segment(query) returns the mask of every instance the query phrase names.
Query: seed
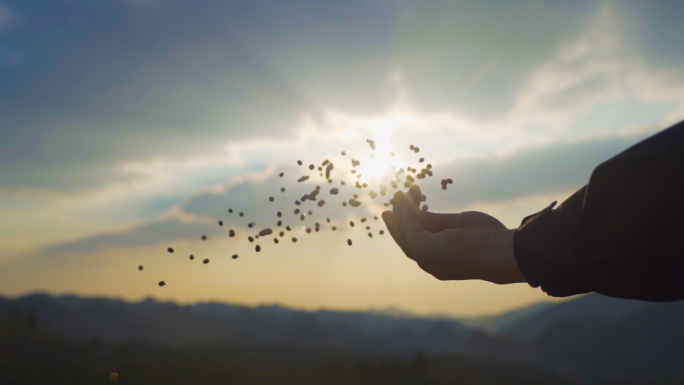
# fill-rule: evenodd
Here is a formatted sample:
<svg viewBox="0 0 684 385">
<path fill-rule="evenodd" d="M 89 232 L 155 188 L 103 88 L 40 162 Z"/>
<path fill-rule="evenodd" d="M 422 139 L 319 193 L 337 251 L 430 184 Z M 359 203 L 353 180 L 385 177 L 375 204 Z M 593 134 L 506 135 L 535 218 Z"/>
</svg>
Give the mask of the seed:
<svg viewBox="0 0 684 385">
<path fill-rule="evenodd" d="M 336 231 L 336 226 L 333 226 L 332 229 L 332 231 Z"/>
<path fill-rule="evenodd" d="M 353 221 L 351 221 L 349 222 L 351 227 L 354 227 L 355 225 Z"/>
<path fill-rule="evenodd" d="M 274 238 L 274 243 L 276 244 L 280 243 L 279 242 L 278 238 Z"/>
<path fill-rule="evenodd" d="M 170 253 L 173 253 L 174 251 L 174 249 L 170 247 L 166 250 Z"/>
<path fill-rule="evenodd" d="M 293 243 L 296 243 L 297 242 L 297 238 L 295 237 L 293 237 L 292 240 Z"/>
<path fill-rule="evenodd" d="M 327 223 L 330 223 L 331 222 L 330 218 L 326 218 Z"/>
<path fill-rule="evenodd" d="M 280 211 L 277 212 L 277 217 L 282 217 L 282 212 Z"/>
<path fill-rule="evenodd" d="M 366 226 L 366 230 L 370 230 L 371 227 L 370 226 Z"/>
<path fill-rule="evenodd" d="M 333 164 L 331 163 L 327 165 L 326 170 L 326 179 L 330 179 L 330 174 L 333 168 Z"/>
<path fill-rule="evenodd" d="M 287 225 L 286 228 L 287 231 L 291 231 L 292 227 L 291 229 L 291 226 Z"/>
<path fill-rule="evenodd" d="M 367 141 L 369 144 L 372 150 L 376 150 L 376 146 L 374 141 L 372 140 L 367 140 Z"/>
<path fill-rule="evenodd" d="M 419 147 L 415 147 L 414 150 L 415 153 L 418 153 L 420 151 Z"/>
<path fill-rule="evenodd" d="M 386 202 L 382 204 L 386 207 L 389 207 L 390 205 L 390 204 Z"/>
<path fill-rule="evenodd" d="M 255 222 L 251 222 L 248 224 L 248 228 L 253 228 L 255 226 Z"/>
<path fill-rule="evenodd" d="M 281 172 L 279 175 L 279 177 L 283 177 L 284 176 L 284 172 Z"/>
<path fill-rule="evenodd" d="M 228 213 L 233 213 L 233 209 L 231 208 L 229 208 L 228 211 Z"/>
<path fill-rule="evenodd" d="M 144 269 L 142 265 L 139 265 L 138 269 L 140 270 L 138 271 L 142 271 Z"/>
<path fill-rule="evenodd" d="M 234 237 L 235 235 L 235 231 L 232 229 L 229 230 L 229 235 L 230 237 Z"/>
<path fill-rule="evenodd" d="M 323 207 L 321 206 L 325 205 L 326 201 L 324 200 L 320 200 L 322 201 L 319 201 L 317 205 L 319 206 L 317 207 Z"/>
<path fill-rule="evenodd" d="M 342 201 L 342 206 L 345 207 L 347 206 L 347 202 L 345 200 L 343 203 Z"/>
<path fill-rule="evenodd" d="M 350 198 L 349 203 L 352 207 L 357 207 L 361 205 L 361 201 L 360 203 L 359 201 L 355 199 L 351 199 Z"/>
<path fill-rule="evenodd" d="M 162 287 L 166 285 L 166 282 L 165 281 L 161 281 L 157 284 L 161 287 Z"/>
<path fill-rule="evenodd" d="M 369 232 L 368 234 L 369 238 L 372 238 L 373 234 Z"/>
<path fill-rule="evenodd" d="M 244 217 L 244 212 L 240 212 L 239 215 L 240 217 Z"/>
<path fill-rule="evenodd" d="M 375 191 L 371 191 L 370 190 L 369 195 L 372 198 L 370 199 L 375 199 L 378 195 Z"/>
<path fill-rule="evenodd" d="M 352 245 L 352 241 L 353 240 L 349 239 L 348 238 L 347 243 L 350 247 Z"/>
<path fill-rule="evenodd" d="M 206 240 L 207 238 L 207 236 L 206 235 L 202 235 L 201 238 L 202 240 Z"/>
<path fill-rule="evenodd" d="M 366 222 L 366 218 L 361 218 L 360 222 L 362 223 Z"/>
<path fill-rule="evenodd" d="M 251 236 L 249 236 L 248 239 L 250 243 L 254 241 L 254 238 Z"/>
<path fill-rule="evenodd" d="M 352 159 L 352 166 L 355 167 L 359 166 L 361 164 L 360 161 Z"/>
<path fill-rule="evenodd" d="M 426 167 L 428 170 L 432 168 L 432 165 L 431 164 L 427 164 Z"/>
<path fill-rule="evenodd" d="M 377 216 L 376 216 L 374 216 L 374 220 L 376 220 L 377 222 L 378 218 Z"/>
<path fill-rule="evenodd" d="M 208 258 L 203 260 L 203 264 L 208 264 L 210 261 Z"/>
<path fill-rule="evenodd" d="M 280 191 L 283 192 L 285 192 L 286 191 L 285 187 L 281 187 Z"/>
<path fill-rule="evenodd" d="M 235 253 L 232 257 L 232 259 L 237 259 L 238 257 L 237 253 L 236 255 Z"/>
<path fill-rule="evenodd" d="M 346 155 L 346 151 L 342 151 L 341 154 L 341 155 L 345 156 Z"/>
<path fill-rule="evenodd" d="M 261 250 L 261 249 L 260 245 L 256 245 L 255 247 L 255 251 L 258 252 L 262 251 Z"/>
<path fill-rule="evenodd" d="M 298 208 L 294 210 L 294 213 L 295 215 L 300 213 L 300 208 L 299 210 Z"/>
<path fill-rule="evenodd" d="M 272 202 L 274 201 L 274 197 L 270 196 L 272 197 L 269 197 L 269 201 Z"/>
<path fill-rule="evenodd" d="M 311 229 L 310 228 L 306 228 L 306 233 L 309 234 L 311 233 Z"/>
<path fill-rule="evenodd" d="M 301 202 L 298 200 L 296 200 L 295 203 L 297 205 L 301 205 Z"/>
<path fill-rule="evenodd" d="M 384 230 L 380 230 L 379 233 L 381 235 L 385 234 L 384 233 Z"/>
<path fill-rule="evenodd" d="M 302 165 L 302 161 L 300 159 L 299 161 L 298 159 L 297 164 L 301 166 Z"/>
<path fill-rule="evenodd" d="M 346 184 L 344 180 L 343 179 L 340 183 L 341 185 L 345 185 Z"/>
<path fill-rule="evenodd" d="M 255 239 L 259 239 L 259 235 L 257 235 L 259 234 L 255 235 Z"/>
<path fill-rule="evenodd" d="M 333 195 L 337 195 L 339 193 L 339 189 L 337 188 L 333 188 L 330 190 L 330 194 Z"/>
<path fill-rule="evenodd" d="M 303 221 L 305 219 L 305 215 L 303 212 L 300 216 L 300 220 Z"/>
<path fill-rule="evenodd" d="M 398 185 L 396 181 L 391 181 L 391 185 L 395 190 L 398 186 Z"/>
<path fill-rule="evenodd" d="M 366 183 L 364 183 L 362 184 L 363 188 L 367 188 L 368 186 L 368 184 Z"/>
<path fill-rule="evenodd" d="M 424 205 L 421 207 L 422 211 L 428 211 L 428 206 L 426 205 Z"/>
<path fill-rule="evenodd" d="M 223 221 L 219 220 L 218 222 L 219 226 L 223 226 Z"/>
<path fill-rule="evenodd" d="M 411 149 L 413 152 L 414 149 L 414 145 L 410 145 L 409 149 L 410 147 L 410 151 Z"/>
<path fill-rule="evenodd" d="M 269 228 L 265 228 L 267 229 L 264 229 L 259 232 L 259 236 L 266 236 L 272 234 L 273 230 Z"/>
<path fill-rule="evenodd" d="M 314 170 L 315 168 L 316 167 L 312 164 L 310 164 L 309 167 L 310 170 Z"/>
<path fill-rule="evenodd" d="M 277 222 L 277 226 L 282 226 L 282 220 L 280 220 Z"/>
<path fill-rule="evenodd" d="M 309 217 L 310 216 L 314 213 L 310 210 L 308 212 Z"/>
<path fill-rule="evenodd" d="M 423 163 L 425 159 L 421 157 L 419 160 L 419 163 Z"/>
<path fill-rule="evenodd" d="M 280 231 L 279 234 L 280 237 L 283 237 L 284 236 L 284 232 L 282 231 Z"/>
<path fill-rule="evenodd" d="M 310 176 L 305 175 L 298 179 L 298 182 L 302 182 L 310 178 L 308 177 Z"/>
<path fill-rule="evenodd" d="M 447 179 L 447 183 L 450 184 L 454 183 L 453 182 L 453 180 L 451 179 Z"/>
</svg>

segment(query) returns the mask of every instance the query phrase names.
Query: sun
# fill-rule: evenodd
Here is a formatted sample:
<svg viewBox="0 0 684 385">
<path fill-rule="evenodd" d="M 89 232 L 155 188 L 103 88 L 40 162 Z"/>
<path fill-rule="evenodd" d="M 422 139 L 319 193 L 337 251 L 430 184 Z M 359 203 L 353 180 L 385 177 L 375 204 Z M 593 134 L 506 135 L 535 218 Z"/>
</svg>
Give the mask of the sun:
<svg viewBox="0 0 684 385">
<path fill-rule="evenodd" d="M 403 167 L 398 158 L 392 153 L 381 148 L 380 148 L 362 157 L 360 165 L 356 167 L 357 175 L 362 175 L 358 179 L 365 182 L 386 180 L 393 179 L 390 177 L 392 170 L 397 170 Z"/>
</svg>

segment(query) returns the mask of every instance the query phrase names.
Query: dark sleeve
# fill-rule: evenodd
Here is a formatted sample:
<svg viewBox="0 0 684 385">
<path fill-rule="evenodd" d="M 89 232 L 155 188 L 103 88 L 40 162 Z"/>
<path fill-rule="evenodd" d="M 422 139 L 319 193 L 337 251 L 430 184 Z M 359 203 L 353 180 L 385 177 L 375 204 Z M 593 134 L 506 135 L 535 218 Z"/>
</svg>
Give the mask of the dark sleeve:
<svg viewBox="0 0 684 385">
<path fill-rule="evenodd" d="M 670 301 L 684 299 L 684 121 L 637 144 L 598 166 L 592 174 L 588 184 L 579 190 L 554 210 L 550 207 L 525 218 L 515 234 L 515 255 L 522 273 L 532 287 L 541 287 L 548 295 L 561 297 L 590 292 L 596 292 L 610 296 L 655 301 Z"/>
</svg>

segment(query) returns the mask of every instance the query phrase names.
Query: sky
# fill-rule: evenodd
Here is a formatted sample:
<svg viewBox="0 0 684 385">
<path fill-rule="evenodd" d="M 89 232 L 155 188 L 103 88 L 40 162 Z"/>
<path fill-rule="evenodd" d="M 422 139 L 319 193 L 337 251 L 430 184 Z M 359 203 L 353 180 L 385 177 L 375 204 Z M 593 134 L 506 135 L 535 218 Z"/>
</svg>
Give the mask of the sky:
<svg viewBox="0 0 684 385">
<path fill-rule="evenodd" d="M 252 305 L 276 303 L 302 309 L 400 309 L 414 313 L 465 316 L 493 314 L 551 298 L 525 284 L 498 286 L 480 281 L 441 282 L 417 268 L 386 235 L 380 237 L 381 221 L 370 220 L 375 237 L 369 239 L 362 227 L 348 228 L 347 221 L 381 214 L 381 204 L 347 185 L 348 194 L 361 193 L 363 205 L 357 210 L 344 209 L 334 198 L 303 223 L 292 213 L 294 200 L 321 183 L 320 179 L 297 183 L 306 165 L 328 159 L 335 164 L 335 177 L 354 183 L 350 159 L 362 158 L 366 181 L 374 183 L 372 163 L 409 165 L 420 156 L 432 165 L 435 177 L 420 181 L 432 212 L 484 211 L 498 218 L 509 228 L 517 228 L 522 218 L 572 194 L 586 183 L 595 166 L 650 135 L 684 119 L 684 52 L 680 49 L 684 26 L 677 19 L 684 11 L 681 1 L 476 1 L 422 2 L 385 0 L 333 2 L 310 1 L 128 0 L 0 0 L 0 295 L 15 296 L 38 291 L 119 297 L 134 301 L 148 297 L 185 303 L 212 300 Z M 278 246 L 264 239 L 259 254 L 248 241 L 247 219 L 270 224 L 280 208 L 300 240 L 294 245 L 286 236 Z M 310 226 L 328 216 L 334 219 L 317 234 L 300 234 L 302 224 Z M 375 140 L 383 159 L 370 160 L 367 139 Z M 226 213 L 227 207 L 247 213 L 245 219 Z M 454 180 L 446 191 L 439 189 L 439 179 Z M 228 228 L 237 229 L 238 237 L 227 237 Z M 421 147 L 420 155 L 409 151 L 411 144 Z"/>
</svg>

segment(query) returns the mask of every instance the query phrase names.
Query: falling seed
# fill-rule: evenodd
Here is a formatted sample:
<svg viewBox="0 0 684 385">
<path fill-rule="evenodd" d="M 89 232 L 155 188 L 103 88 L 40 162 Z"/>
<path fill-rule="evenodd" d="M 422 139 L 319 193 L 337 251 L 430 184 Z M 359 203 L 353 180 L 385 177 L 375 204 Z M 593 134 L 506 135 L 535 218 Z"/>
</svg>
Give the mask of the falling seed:
<svg viewBox="0 0 684 385">
<path fill-rule="evenodd" d="M 352 207 L 357 207 L 361 205 L 361 201 L 360 203 L 359 201 L 355 199 L 351 199 L 350 198 L 349 203 Z"/>
<path fill-rule="evenodd" d="M 161 287 L 162 287 L 166 285 L 166 282 L 165 281 L 161 281 L 157 284 Z"/>
<path fill-rule="evenodd" d="M 236 255 L 235 253 L 232 257 L 232 259 L 237 259 L 238 257 L 237 253 Z"/>
<path fill-rule="evenodd" d="M 349 239 L 348 238 L 347 243 L 350 247 L 352 245 L 352 241 L 353 240 Z"/>
<path fill-rule="evenodd" d="M 144 269 L 142 265 L 139 265 L 138 269 L 140 270 L 138 271 L 142 271 Z"/>
<path fill-rule="evenodd" d="M 189 258 L 190 260 L 194 260 L 195 256 L 194 258 L 194 255 L 190 255 Z"/>
<path fill-rule="evenodd" d="M 422 211 L 428 211 L 428 206 L 426 205 L 424 205 L 421 207 Z"/>
<path fill-rule="evenodd" d="M 310 216 L 314 213 L 310 210 L 308 212 L 309 217 Z"/>
<path fill-rule="evenodd" d="M 345 200 L 343 203 L 342 201 L 342 206 L 345 207 L 347 206 L 347 202 Z"/>
<path fill-rule="evenodd" d="M 341 155 L 345 156 L 346 155 L 346 151 L 341 151 Z"/>
<path fill-rule="evenodd" d="M 255 239 L 259 239 L 259 235 L 257 235 L 259 234 L 255 235 Z"/>
<path fill-rule="evenodd" d="M 291 226 L 287 225 L 286 228 L 287 231 L 291 231 L 292 227 L 291 229 Z"/>
<path fill-rule="evenodd" d="M 264 229 L 259 232 L 259 236 L 266 236 L 272 234 L 273 230 L 269 228 L 265 228 L 267 229 Z"/>
<path fill-rule="evenodd" d="M 302 165 L 302 161 L 300 159 L 299 161 L 298 159 L 297 164 L 301 166 Z"/>
<path fill-rule="evenodd" d="M 332 229 L 332 231 L 336 231 L 336 226 L 333 226 Z"/>
<path fill-rule="evenodd" d="M 278 227 L 282 226 L 282 220 L 280 220 L 277 222 L 277 226 L 280 226 Z"/>
<path fill-rule="evenodd" d="M 255 247 L 255 251 L 258 252 L 262 251 L 261 250 L 261 249 L 260 245 L 256 245 Z"/>
<path fill-rule="evenodd" d="M 317 205 L 319 206 L 317 207 L 323 207 L 321 206 L 325 205 L 326 201 L 324 200 L 320 200 L 322 201 L 319 201 Z"/>
<path fill-rule="evenodd" d="M 330 174 L 333 168 L 333 164 L 331 163 L 327 165 L 326 170 L 326 179 L 330 179 Z"/>
<path fill-rule="evenodd" d="M 297 238 L 295 237 L 293 237 L 292 240 L 293 243 L 296 243 L 297 242 Z"/>
<path fill-rule="evenodd" d="M 202 235 L 201 238 L 203 241 L 207 239 L 207 236 L 206 235 Z"/>
<path fill-rule="evenodd" d="M 410 147 L 410 151 L 411 149 L 413 152 L 414 149 L 414 145 L 410 145 L 409 149 Z"/>
<path fill-rule="evenodd" d="M 371 227 L 370 226 L 366 226 L 366 230 L 370 230 Z"/>
<path fill-rule="evenodd" d="M 447 183 L 450 184 L 454 183 L 453 182 L 453 180 L 451 179 L 447 179 Z"/>
<path fill-rule="evenodd" d="M 372 140 L 367 140 L 367 141 L 369 144 L 372 150 L 376 150 L 376 146 L 374 141 Z"/>
<path fill-rule="evenodd" d="M 381 235 L 385 234 L 384 233 L 384 230 L 380 230 L 379 233 Z"/>
<path fill-rule="evenodd" d="M 360 222 L 362 223 L 366 222 L 367 219 L 365 218 L 361 218 Z"/>
<path fill-rule="evenodd" d="M 432 165 L 431 164 L 427 164 L 426 167 L 429 171 L 432 167 Z"/>
<path fill-rule="evenodd" d="M 362 186 L 363 188 L 367 188 L 368 186 L 368 184 L 367 183 L 363 183 Z"/>
<path fill-rule="evenodd" d="M 298 208 L 294 210 L 294 213 L 295 215 L 300 213 L 300 208 L 299 210 Z"/>
<path fill-rule="evenodd" d="M 419 147 L 414 147 L 414 152 L 417 153 L 420 151 Z"/>
<path fill-rule="evenodd" d="M 333 188 L 330 190 L 330 194 L 333 195 L 337 195 L 339 193 L 339 189 L 337 188 Z"/>
<path fill-rule="evenodd" d="M 420 202 L 425 202 L 427 199 L 426 195 L 422 194 L 421 195 Z"/>
<path fill-rule="evenodd" d="M 369 232 L 368 234 L 369 238 L 372 238 L 373 234 Z"/>
<path fill-rule="evenodd" d="M 210 261 L 208 258 L 203 260 L 203 264 L 208 264 Z"/>
<path fill-rule="evenodd" d="M 310 170 L 314 170 L 315 168 L 316 167 L 312 164 L 310 164 L 309 167 Z"/>
<path fill-rule="evenodd" d="M 244 217 L 244 212 L 240 212 L 239 215 L 240 217 Z"/>
<path fill-rule="evenodd" d="M 282 217 L 282 212 L 280 211 L 277 212 L 277 217 Z"/>
<path fill-rule="evenodd" d="M 305 175 L 298 179 L 298 182 L 302 182 L 307 180 L 308 178 L 309 180 L 309 176 Z"/>
<path fill-rule="evenodd" d="M 382 204 L 386 207 L 389 207 L 390 205 L 390 204 L 386 202 Z"/>
<path fill-rule="evenodd" d="M 346 183 L 343 179 L 340 183 L 340 184 L 344 186 Z"/>
<path fill-rule="evenodd" d="M 309 234 L 311 233 L 311 229 L 310 228 L 306 228 L 306 233 Z"/>
<path fill-rule="evenodd" d="M 378 216 L 374 216 L 374 220 L 378 221 L 376 220 L 378 220 Z"/>
<path fill-rule="evenodd" d="M 395 190 L 398 187 L 398 183 L 395 181 L 391 181 L 391 185 Z"/>
<path fill-rule="evenodd" d="M 353 221 L 350 221 L 349 223 L 351 227 L 354 227 L 355 225 Z"/>
<path fill-rule="evenodd" d="M 369 195 L 372 198 L 370 199 L 375 199 L 378 195 L 375 191 L 371 191 L 370 190 Z"/>
<path fill-rule="evenodd" d="M 228 211 L 228 213 L 233 213 L 233 209 L 231 208 L 229 208 Z"/>
<path fill-rule="evenodd" d="M 300 220 L 303 221 L 305 219 L 305 215 L 303 212 L 300 216 Z"/>
<path fill-rule="evenodd" d="M 278 238 L 275 238 L 273 239 L 275 244 L 278 244 L 279 242 Z"/>
<path fill-rule="evenodd" d="M 252 222 L 248 223 L 248 228 L 253 228 L 255 226 L 255 222 Z"/>
<path fill-rule="evenodd" d="M 285 187 L 281 187 L 280 191 L 283 192 L 285 192 L 286 191 Z"/>
<path fill-rule="evenodd" d="M 301 205 L 301 202 L 298 200 L 297 199 L 294 203 L 297 205 Z"/>
<path fill-rule="evenodd" d="M 272 202 L 274 201 L 274 197 L 270 196 L 272 197 L 269 197 L 269 201 Z"/>
<path fill-rule="evenodd" d="M 284 176 L 284 172 L 281 172 L 279 175 L 279 177 L 283 177 Z"/>
<path fill-rule="evenodd" d="M 219 220 L 218 222 L 219 226 L 223 226 L 223 221 Z"/>
<path fill-rule="evenodd" d="M 170 253 L 173 253 L 174 251 L 174 249 L 170 247 L 166 250 Z"/>
<path fill-rule="evenodd" d="M 326 218 L 326 222 L 329 223 L 331 222 L 331 219 L 330 218 Z"/>
<path fill-rule="evenodd" d="M 285 233 L 283 232 L 285 231 L 280 231 L 279 234 L 280 237 L 283 237 Z"/>
<path fill-rule="evenodd" d="M 229 230 L 229 235 L 230 237 L 234 237 L 235 235 L 235 231 L 232 229 Z"/>
<path fill-rule="evenodd" d="M 421 157 L 419 160 L 419 163 L 423 163 L 425 159 Z"/>
</svg>

